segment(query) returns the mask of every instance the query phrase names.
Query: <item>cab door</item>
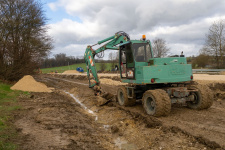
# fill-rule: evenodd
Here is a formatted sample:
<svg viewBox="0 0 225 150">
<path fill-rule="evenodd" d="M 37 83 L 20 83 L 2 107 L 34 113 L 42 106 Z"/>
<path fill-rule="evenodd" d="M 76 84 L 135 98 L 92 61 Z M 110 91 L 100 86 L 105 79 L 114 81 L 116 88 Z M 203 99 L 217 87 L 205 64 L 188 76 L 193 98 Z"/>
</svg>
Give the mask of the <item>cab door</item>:
<svg viewBox="0 0 225 150">
<path fill-rule="evenodd" d="M 132 51 L 131 47 L 131 43 L 128 43 L 128 44 L 120 46 L 119 63 L 120 61 L 120 72 L 121 78 L 134 79 L 135 79 L 135 64 Z"/>
</svg>

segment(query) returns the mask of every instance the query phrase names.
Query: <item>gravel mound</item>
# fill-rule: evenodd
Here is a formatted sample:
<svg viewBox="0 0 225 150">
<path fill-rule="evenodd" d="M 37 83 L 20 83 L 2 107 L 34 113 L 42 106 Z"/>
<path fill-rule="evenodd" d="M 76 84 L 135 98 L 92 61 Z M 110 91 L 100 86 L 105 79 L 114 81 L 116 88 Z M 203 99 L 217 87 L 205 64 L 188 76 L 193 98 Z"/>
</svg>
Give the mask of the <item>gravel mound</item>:
<svg viewBox="0 0 225 150">
<path fill-rule="evenodd" d="M 25 76 L 21 79 L 13 86 L 10 88 L 13 90 L 27 91 L 30 92 L 52 92 L 51 88 L 49 88 L 44 84 L 36 81 L 32 76 L 28 75 Z"/>
</svg>

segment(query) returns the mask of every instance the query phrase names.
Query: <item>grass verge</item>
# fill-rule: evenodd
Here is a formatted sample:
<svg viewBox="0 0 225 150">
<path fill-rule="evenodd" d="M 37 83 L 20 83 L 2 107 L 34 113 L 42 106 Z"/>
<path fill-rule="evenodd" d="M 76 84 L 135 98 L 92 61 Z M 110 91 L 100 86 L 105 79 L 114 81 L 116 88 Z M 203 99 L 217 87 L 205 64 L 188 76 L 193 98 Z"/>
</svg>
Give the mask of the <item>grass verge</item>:
<svg viewBox="0 0 225 150">
<path fill-rule="evenodd" d="M 24 94 L 28 95 L 29 94 L 28 92 L 14 91 L 10 89 L 10 85 L 4 84 L 0 82 L 0 150 L 12 150 L 17 148 L 17 146 L 13 143 L 12 143 L 11 139 L 15 138 L 17 135 L 16 131 L 11 122 L 11 121 L 13 118 L 12 114 L 13 112 L 14 111 L 20 109 L 21 107 L 17 105 L 16 100 L 19 95 Z"/>
</svg>

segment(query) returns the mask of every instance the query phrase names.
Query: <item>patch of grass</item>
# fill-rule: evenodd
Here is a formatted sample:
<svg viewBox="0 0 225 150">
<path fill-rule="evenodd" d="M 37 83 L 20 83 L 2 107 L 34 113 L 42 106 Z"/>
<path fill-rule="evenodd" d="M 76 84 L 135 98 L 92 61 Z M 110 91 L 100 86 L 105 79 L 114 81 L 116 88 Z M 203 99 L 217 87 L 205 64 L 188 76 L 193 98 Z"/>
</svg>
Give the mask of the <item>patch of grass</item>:
<svg viewBox="0 0 225 150">
<path fill-rule="evenodd" d="M 0 150 L 15 150 L 17 148 L 16 145 L 15 145 L 12 143 L 5 143 L 1 141 L 0 142 Z"/>
<path fill-rule="evenodd" d="M 86 64 L 84 63 L 80 63 L 82 64 L 76 64 L 67 66 L 55 67 L 51 68 L 47 68 L 41 69 L 42 71 L 42 73 L 49 73 L 53 72 L 58 71 L 58 73 L 62 73 L 67 70 L 76 70 L 77 67 L 82 67 L 84 70 L 85 73 L 87 71 L 86 66 Z M 111 63 L 105 63 L 106 65 L 106 70 L 111 70 Z M 96 69 L 99 70 L 100 70 L 100 64 L 102 63 L 96 63 Z"/>
<path fill-rule="evenodd" d="M 10 119 L 12 119 L 12 115 L 11 117 L 12 112 L 16 110 L 21 109 L 21 106 L 18 106 L 16 102 L 16 98 L 20 95 L 23 94 L 27 95 L 30 93 L 26 92 L 18 91 L 14 91 L 10 89 L 11 86 L 6 84 L 0 83 L 0 150 L 11 150 L 16 149 L 16 145 L 9 140 L 16 136 L 16 132 L 14 128 L 10 123 Z"/>
<path fill-rule="evenodd" d="M 0 121 L 0 133 L 2 129 L 3 131 L 5 127 L 5 125 L 4 123 L 1 119 Z"/>
</svg>

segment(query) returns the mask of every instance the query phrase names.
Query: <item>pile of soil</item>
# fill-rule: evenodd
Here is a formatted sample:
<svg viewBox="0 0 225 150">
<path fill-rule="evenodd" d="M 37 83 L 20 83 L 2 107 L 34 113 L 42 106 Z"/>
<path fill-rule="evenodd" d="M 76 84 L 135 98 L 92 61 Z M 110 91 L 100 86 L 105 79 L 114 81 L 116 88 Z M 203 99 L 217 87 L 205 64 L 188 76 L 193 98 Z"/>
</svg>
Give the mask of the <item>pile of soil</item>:
<svg viewBox="0 0 225 150">
<path fill-rule="evenodd" d="M 74 70 L 67 70 L 62 73 L 63 74 L 69 74 L 80 73 L 78 71 Z"/>
<path fill-rule="evenodd" d="M 114 85 L 125 85 L 128 83 L 123 83 L 119 81 L 111 80 L 113 79 L 102 78 L 101 80 L 100 78 L 100 82 L 103 84 Z"/>
<path fill-rule="evenodd" d="M 28 75 L 25 76 L 21 79 L 13 86 L 10 88 L 13 90 L 27 91 L 30 92 L 52 92 L 51 88 L 49 88 L 44 84 L 36 81 L 32 76 Z"/>
</svg>

